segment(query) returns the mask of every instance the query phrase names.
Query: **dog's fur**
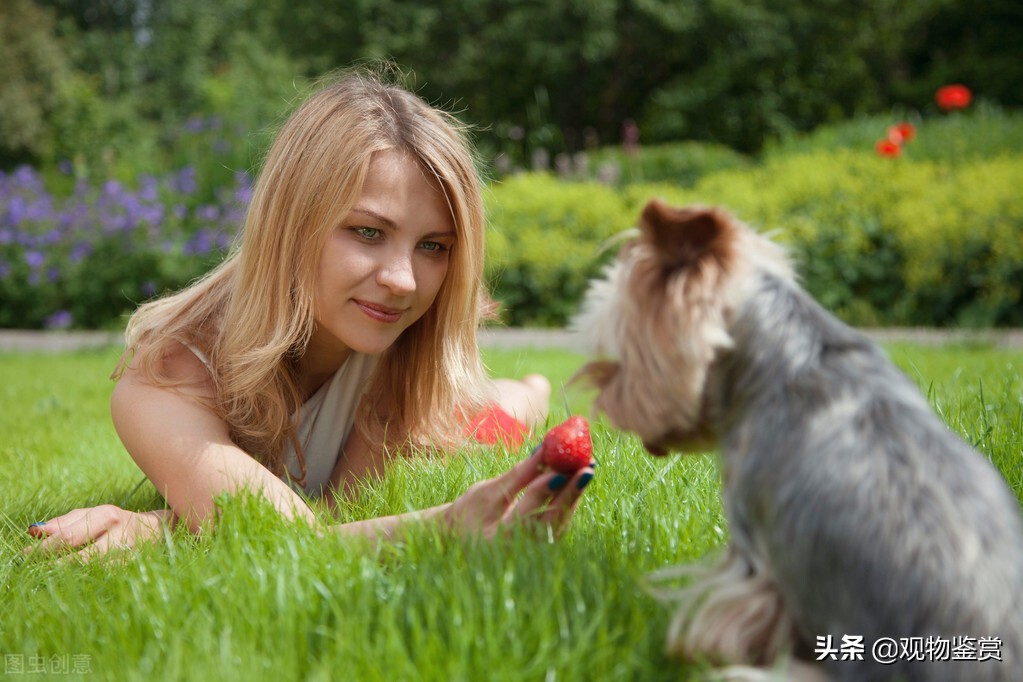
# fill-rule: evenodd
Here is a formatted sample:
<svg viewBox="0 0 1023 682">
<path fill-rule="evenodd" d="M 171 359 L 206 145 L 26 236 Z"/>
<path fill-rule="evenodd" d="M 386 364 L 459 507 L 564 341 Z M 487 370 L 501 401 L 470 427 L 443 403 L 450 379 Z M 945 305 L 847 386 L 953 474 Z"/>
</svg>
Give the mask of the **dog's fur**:
<svg viewBox="0 0 1023 682">
<path fill-rule="evenodd" d="M 625 244 L 605 278 L 592 284 L 576 326 L 595 342 L 595 358 L 581 372 L 600 388 L 595 404 L 615 426 L 635 432 L 652 454 L 717 447 L 721 450 L 725 509 L 732 532 L 724 560 L 681 591 L 680 606 L 669 634 L 668 651 L 686 659 L 768 667 L 793 657 L 813 662 L 817 637 L 831 635 L 837 648 L 844 635 L 864 637 L 863 661 L 827 660 L 802 669 L 837 680 L 980 681 L 1018 680 L 1023 669 L 1023 526 L 1019 504 L 993 465 L 946 428 L 914 385 L 896 369 L 876 345 L 823 310 L 797 284 L 784 250 L 719 208 L 676 209 L 652 200 L 642 214 L 638 235 Z M 882 666 L 872 661 L 871 644 L 881 637 L 1000 637 L 1002 661 L 898 662 Z"/>
</svg>

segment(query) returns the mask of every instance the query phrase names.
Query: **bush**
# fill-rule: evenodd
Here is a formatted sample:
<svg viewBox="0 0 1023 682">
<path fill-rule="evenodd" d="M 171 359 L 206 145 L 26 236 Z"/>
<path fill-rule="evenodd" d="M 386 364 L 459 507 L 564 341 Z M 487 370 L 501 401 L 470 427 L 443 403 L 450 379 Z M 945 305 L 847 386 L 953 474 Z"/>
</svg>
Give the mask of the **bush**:
<svg viewBox="0 0 1023 682">
<path fill-rule="evenodd" d="M 487 275 L 494 297 L 503 303 L 506 322 L 513 325 L 563 325 L 574 312 L 590 278 L 599 273 L 601 245 L 611 235 L 629 226 L 635 218 L 627 210 L 617 193 L 598 183 L 563 183 L 546 174 L 523 174 L 496 185 L 488 196 L 488 211 L 491 226 L 488 236 L 488 260 Z"/>
<path fill-rule="evenodd" d="M 587 283 L 609 256 L 600 247 L 612 235 L 634 224 L 644 202 L 655 195 L 675 204 L 722 204 L 758 229 L 772 233 L 790 248 L 805 287 L 826 307 L 855 325 L 1012 326 L 1023 325 L 1023 198 L 1017 188 L 1023 185 L 1023 154 L 1004 154 L 998 158 L 934 161 L 880 158 L 877 154 L 838 147 L 828 151 L 776 154 L 760 166 L 735 168 L 705 176 L 689 189 L 674 183 L 643 183 L 616 189 L 595 184 L 569 185 L 544 175 L 523 175 L 493 189 L 490 281 L 497 297 L 505 303 L 510 324 L 563 325 L 577 308 Z"/>
<path fill-rule="evenodd" d="M 635 186 L 626 191 L 633 201 L 656 193 L 678 203 L 721 203 L 758 228 L 777 232 L 779 239 L 789 245 L 806 288 L 828 308 L 855 325 L 1013 326 L 1023 323 L 1023 306 L 1019 306 L 1023 283 L 1023 198 L 1017 190 L 1023 180 L 1023 154 L 956 164 L 879 158 L 871 153 L 842 150 L 779 157 L 754 170 L 724 172 L 707 178 L 689 191 L 667 186 Z"/>
<path fill-rule="evenodd" d="M 781 157 L 816 152 L 844 150 L 869 150 L 878 139 L 884 136 L 887 127 L 900 120 L 906 120 L 921 127 L 921 132 L 905 149 L 905 157 L 917 161 L 930 161 L 959 164 L 968 161 L 996 158 L 1006 153 L 1023 153 L 1023 112 L 1004 109 L 981 102 L 969 113 L 955 113 L 922 119 L 919 113 L 911 110 L 895 110 L 891 116 L 860 117 L 820 128 L 808 135 L 790 137 L 774 145 L 770 145 L 764 155 L 765 160 L 774 160 Z"/>
<path fill-rule="evenodd" d="M 198 193 L 200 183 L 192 166 L 164 177 L 142 176 L 134 190 L 113 179 L 97 186 L 80 179 L 69 196 L 54 195 L 34 170 L 23 166 L 10 175 L 0 172 L 0 317 L 0 328 L 83 327 L 91 328 L 118 325 L 123 314 L 131 311 L 140 301 L 180 287 L 206 271 L 224 255 L 243 216 L 250 194 L 250 176 L 238 172 L 233 186 L 218 188 L 212 201 Z"/>
<path fill-rule="evenodd" d="M 644 178 L 667 177 L 667 181 L 609 185 L 591 181 L 566 181 L 545 173 L 520 174 L 493 185 L 487 196 L 489 221 L 487 279 L 509 325 L 564 326 L 577 309 L 588 282 L 613 254 L 605 246 L 609 238 L 634 224 L 645 201 L 656 195 L 676 204 L 721 203 L 756 228 L 773 231 L 790 247 L 806 288 L 830 310 L 856 325 L 1023 326 L 1023 194 L 1023 115 L 985 110 L 921 122 L 916 139 L 896 158 L 882 158 L 873 151 L 874 142 L 894 120 L 861 119 L 774 148 L 760 164 L 706 145 L 672 145 L 664 149 L 642 147 L 634 157 L 606 149 L 601 158 L 634 163 Z M 141 175 L 133 182 L 89 182 L 73 164 L 42 175 L 27 167 L 0 176 L 0 327 L 98 327 L 114 325 L 142 299 L 181 287 L 221 258 L 241 223 L 250 188 L 248 173 L 231 171 L 246 153 L 229 147 L 222 123 L 214 119 L 193 119 L 179 140 L 195 164 L 161 176 Z"/>
<path fill-rule="evenodd" d="M 611 184 L 624 185 L 646 182 L 667 182 L 689 188 L 706 175 L 724 170 L 747 167 L 752 163 L 749 158 L 722 145 L 696 142 L 681 142 L 652 146 L 640 146 L 630 152 L 620 147 L 604 147 L 588 155 L 588 170 L 592 179 L 599 179 Z"/>
</svg>

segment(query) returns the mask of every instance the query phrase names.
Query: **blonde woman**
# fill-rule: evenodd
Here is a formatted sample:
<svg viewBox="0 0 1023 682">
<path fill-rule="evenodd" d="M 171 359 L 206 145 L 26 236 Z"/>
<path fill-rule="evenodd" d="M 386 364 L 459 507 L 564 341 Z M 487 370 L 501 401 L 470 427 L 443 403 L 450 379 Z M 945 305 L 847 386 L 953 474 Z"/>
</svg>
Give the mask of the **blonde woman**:
<svg viewBox="0 0 1023 682">
<path fill-rule="evenodd" d="M 388 457 L 413 446 L 456 448 L 477 429 L 514 443 L 546 413 L 550 387 L 542 377 L 489 382 L 479 357 L 476 334 L 486 300 L 482 290 L 484 220 L 480 186 L 472 153 L 455 121 L 407 91 L 369 74 L 354 74 L 317 91 L 287 120 L 271 148 L 253 194 L 240 243 L 222 265 L 183 292 L 141 306 L 127 325 L 127 353 L 117 371 L 111 406 L 114 425 L 126 449 L 167 502 L 167 510 L 136 514 L 110 505 L 76 510 L 29 529 L 41 541 L 34 550 L 77 549 L 84 557 L 155 535 L 162 524 L 184 523 L 193 531 L 212 518 L 217 495 L 248 489 L 266 498 L 284 515 L 316 521 L 299 492 L 329 499 L 384 467 Z M 406 523 L 434 519 L 460 530 L 490 535 L 504 523 L 543 523 L 560 528 L 568 521 L 593 471 L 587 468 L 570 479 L 543 471 L 534 455 L 497 478 L 478 483 L 452 503 L 415 513 L 334 526 L 338 532 L 386 539 Z"/>
</svg>

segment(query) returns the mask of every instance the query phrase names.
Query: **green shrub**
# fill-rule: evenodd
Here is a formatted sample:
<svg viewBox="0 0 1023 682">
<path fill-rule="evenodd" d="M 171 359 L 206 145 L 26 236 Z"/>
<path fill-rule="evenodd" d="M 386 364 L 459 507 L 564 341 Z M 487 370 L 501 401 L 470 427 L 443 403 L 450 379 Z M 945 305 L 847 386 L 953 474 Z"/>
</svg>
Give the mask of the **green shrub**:
<svg viewBox="0 0 1023 682">
<path fill-rule="evenodd" d="M 651 146 L 638 146 L 632 154 L 619 147 L 605 147 L 588 154 L 589 173 L 593 179 L 603 178 L 617 185 L 625 185 L 646 182 L 667 182 L 686 187 L 692 186 L 704 176 L 724 170 L 745 167 L 752 163 L 749 158 L 723 145 L 697 142 L 681 142 Z"/>
<path fill-rule="evenodd" d="M 523 174 L 496 185 L 488 195 L 487 207 L 490 220 L 487 275 L 494 297 L 503 303 L 505 322 L 514 325 L 563 325 L 575 311 L 590 278 L 598 274 L 602 243 L 611 235 L 629 226 L 634 220 L 615 191 L 597 183 L 563 183 L 546 174 Z"/>
<path fill-rule="evenodd" d="M 953 163 L 995 158 L 1006 153 L 1023 153 L 1023 111 L 1007 110 L 982 102 L 974 110 L 967 112 L 955 112 L 921 120 L 919 113 L 912 111 L 894 111 L 888 116 L 859 117 L 843 122 L 822 127 L 810 134 L 791 137 L 769 147 L 763 157 L 769 161 L 785 156 L 839 150 L 870 150 L 876 141 L 884 137 L 888 127 L 901 121 L 908 121 L 919 128 L 918 135 L 904 148 L 903 157 L 915 161 L 929 161 Z"/>
<path fill-rule="evenodd" d="M 610 237 L 633 225 L 647 199 L 658 195 L 675 204 L 720 203 L 758 229 L 774 231 L 790 248 L 806 288 L 831 311 L 857 325 L 1023 326 L 1023 195 L 1023 116 L 990 109 L 924 121 L 899 158 L 883 158 L 874 153 L 874 142 L 893 121 L 863 118 L 774 148 L 759 164 L 711 146 L 680 144 L 662 148 L 641 147 L 635 156 L 604 149 L 602 159 L 635 164 L 634 173 L 617 185 L 559 179 L 551 174 L 520 174 L 493 185 L 486 198 L 490 222 L 487 279 L 510 325 L 560 326 L 572 319 L 590 279 L 613 254 L 603 247 Z M 195 117 L 179 131 L 176 145 L 191 163 L 166 174 L 135 176 L 132 182 L 102 181 L 72 163 L 40 173 L 26 166 L 0 176 L 0 327 L 103 327 L 114 325 L 142 299 L 181 287 L 221 258 L 241 222 L 251 189 L 249 174 L 235 171 L 250 154 L 224 119 Z"/>
<path fill-rule="evenodd" d="M 617 190 L 594 184 L 566 184 L 544 175 L 521 176 L 495 188 L 493 195 L 490 277 L 496 297 L 505 303 L 510 324 L 565 324 L 577 308 L 587 280 L 609 256 L 599 251 L 606 238 L 634 224 L 644 202 L 655 195 L 675 204 L 721 204 L 759 230 L 771 232 L 789 247 L 805 287 L 827 308 L 856 325 L 1010 326 L 1023 324 L 1023 194 L 1023 153 L 960 163 L 881 158 L 872 152 L 838 149 L 775 156 L 760 166 L 712 173 L 688 188 L 666 183 L 633 184 Z"/>
<path fill-rule="evenodd" d="M 251 191 L 251 179 L 246 173 L 236 173 L 231 183 L 209 190 L 213 197 L 202 194 L 203 178 L 192 166 L 162 177 L 141 176 L 135 188 L 110 180 L 95 186 L 79 177 L 70 195 L 52 194 L 42 176 L 26 165 L 9 174 L 0 174 L 0 328 L 78 327 L 95 328 L 120 324 L 120 317 L 134 309 L 141 300 L 178 288 L 207 271 L 222 258 L 244 216 Z"/>
</svg>

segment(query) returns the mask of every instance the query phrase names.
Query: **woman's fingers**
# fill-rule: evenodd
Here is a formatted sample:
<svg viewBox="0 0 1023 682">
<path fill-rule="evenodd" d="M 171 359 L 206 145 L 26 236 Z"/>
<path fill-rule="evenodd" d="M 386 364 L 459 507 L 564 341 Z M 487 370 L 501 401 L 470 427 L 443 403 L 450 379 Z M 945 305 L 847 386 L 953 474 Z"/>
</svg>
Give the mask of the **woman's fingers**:
<svg viewBox="0 0 1023 682">
<path fill-rule="evenodd" d="M 34 537 L 43 538 L 40 542 L 25 549 L 26 554 L 37 552 L 50 553 L 63 551 L 70 548 L 78 547 L 99 539 L 120 521 L 119 515 L 128 513 L 111 505 L 74 510 L 66 514 L 41 524 L 33 524 L 29 529 L 29 534 Z"/>
<path fill-rule="evenodd" d="M 554 498 L 551 503 L 541 514 L 540 521 L 554 528 L 556 535 L 560 533 L 568 523 L 575 511 L 584 491 L 593 478 L 594 472 L 592 468 L 587 467 L 577 473 L 565 486 L 562 492 Z"/>
<path fill-rule="evenodd" d="M 509 515 L 519 519 L 525 519 L 551 526 L 558 530 L 564 526 L 574 511 L 583 492 L 595 473 L 588 466 L 570 477 L 559 473 L 540 477 L 527 486 L 521 497 L 509 511 Z"/>
<path fill-rule="evenodd" d="M 25 554 L 36 553 L 53 554 L 70 550 L 78 550 L 62 557 L 61 561 L 89 561 L 97 556 L 135 547 L 142 540 L 149 540 L 156 537 L 164 525 L 172 529 L 175 521 L 170 510 L 158 510 L 146 512 L 132 512 L 110 505 L 79 510 L 42 524 L 32 524 L 29 533 L 36 537 L 44 537 L 42 541 L 25 549 Z"/>
<path fill-rule="evenodd" d="M 506 506 L 512 504 L 519 493 L 541 474 L 541 458 L 539 454 L 539 446 L 533 450 L 532 454 L 498 477 L 491 479 L 495 497 L 501 498 Z"/>
</svg>

